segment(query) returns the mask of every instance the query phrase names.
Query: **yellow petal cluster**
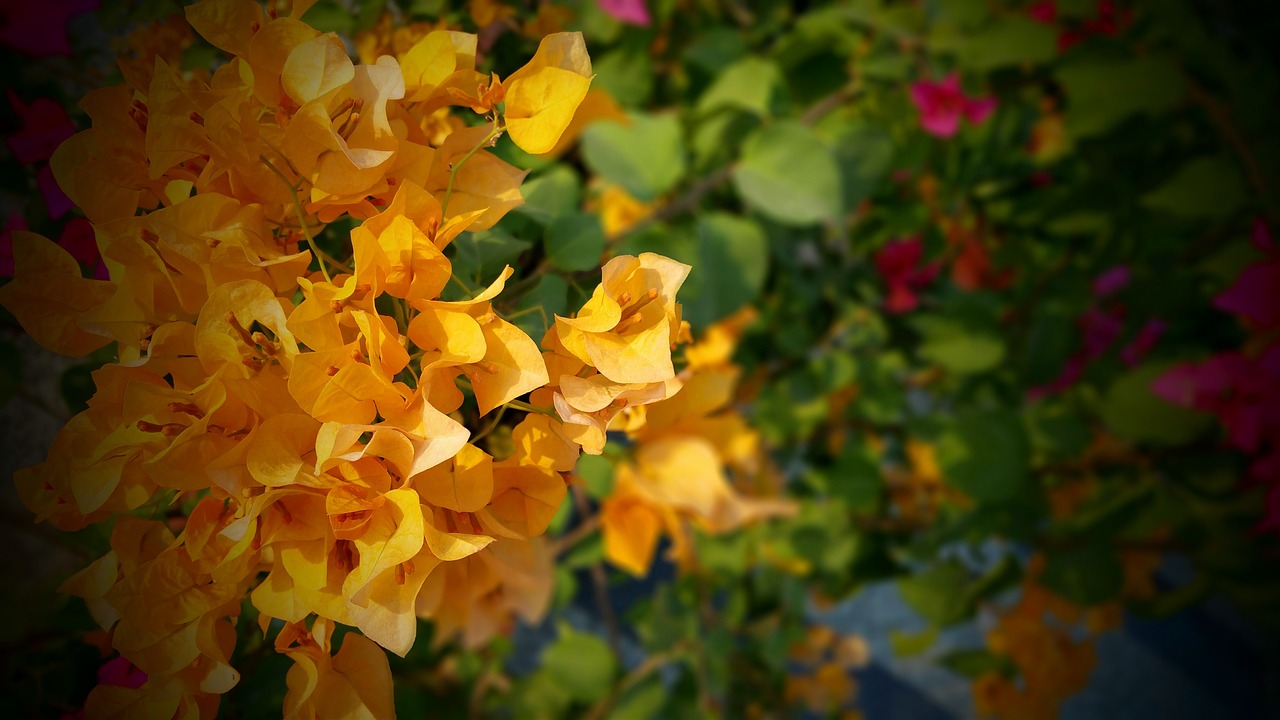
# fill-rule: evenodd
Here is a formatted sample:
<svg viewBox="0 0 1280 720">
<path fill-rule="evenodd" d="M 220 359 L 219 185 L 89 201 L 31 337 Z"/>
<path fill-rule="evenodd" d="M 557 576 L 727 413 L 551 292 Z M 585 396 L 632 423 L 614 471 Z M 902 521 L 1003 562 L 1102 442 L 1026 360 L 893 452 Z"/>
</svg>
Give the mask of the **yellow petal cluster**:
<svg viewBox="0 0 1280 720">
<path fill-rule="evenodd" d="M 794 505 L 772 496 L 777 494 L 777 477 L 766 461 L 760 439 L 733 406 L 740 371 L 730 360 L 737 336 L 744 323 L 736 317 L 707 330 L 705 340 L 685 350 L 687 366 L 676 380 L 683 385 L 678 393 L 644 406 L 630 406 L 623 412 L 621 423 L 633 442 L 630 458 L 616 465 L 613 493 L 603 502 L 602 515 L 605 555 L 614 565 L 639 576 L 648 572 L 660 535 L 667 534 L 672 540 L 671 555 L 684 566 L 692 562 L 690 526 L 711 533 L 724 533 L 762 518 L 795 513 Z"/>
<path fill-rule="evenodd" d="M 565 496 L 565 477 L 580 453 L 550 409 L 515 401 L 549 385 L 548 367 L 536 343 L 494 308 L 512 269 L 469 300 L 440 298 L 453 273 L 447 247 L 463 231 L 487 228 L 520 203 L 523 174 L 486 150 L 503 131 L 529 153 L 554 148 L 587 91 L 592 68 L 580 33 L 545 37 L 532 61 L 503 82 L 475 71 L 476 36 L 439 29 L 417 30 L 354 63 L 341 37 L 318 32 L 300 19 L 311 3 L 297 0 L 287 15 L 250 0 L 201 0 L 185 9 L 190 28 L 229 57 L 212 72 L 179 72 L 166 48 L 131 47 L 125 86 L 95 90 L 81 102 L 93 125 L 61 145 L 51 162 L 57 182 L 91 220 L 110 280 L 87 280 L 69 254 L 38 234 L 15 233 L 16 278 L 0 290 L 0 301 L 42 346 L 80 356 L 113 342 L 118 360 L 94 372 L 94 398 L 59 433 L 46 461 L 16 474 L 20 497 L 38 518 L 66 531 L 112 521 L 111 552 L 66 582 L 63 589 L 82 598 L 117 650 L 149 677 L 139 689 L 100 685 L 88 699 L 87 716 L 212 718 L 239 674 L 230 664 L 245 595 L 258 611 L 263 630 L 282 623 L 275 649 L 293 659 L 284 711 L 287 717 L 393 718 L 390 672 L 382 648 L 404 656 L 415 640 L 419 617 L 435 620 L 438 643 L 457 637 L 474 645 L 544 612 L 551 595 L 551 556 L 540 539 Z M 564 326 L 565 359 L 580 366 L 548 390 L 598 418 L 600 397 L 666 398 L 677 386 L 669 355 L 680 323 L 673 296 L 688 269 L 656 256 L 611 262 L 597 303 Z M 499 462 L 474 443 L 469 423 L 511 402 L 530 413 L 512 430 L 515 452 Z M 350 245 L 324 254 L 315 243 L 327 222 L 351 220 Z M 472 129 L 450 114 L 459 105 L 490 114 Z M 329 643 L 337 623 L 356 627 L 333 655 Z"/>
</svg>

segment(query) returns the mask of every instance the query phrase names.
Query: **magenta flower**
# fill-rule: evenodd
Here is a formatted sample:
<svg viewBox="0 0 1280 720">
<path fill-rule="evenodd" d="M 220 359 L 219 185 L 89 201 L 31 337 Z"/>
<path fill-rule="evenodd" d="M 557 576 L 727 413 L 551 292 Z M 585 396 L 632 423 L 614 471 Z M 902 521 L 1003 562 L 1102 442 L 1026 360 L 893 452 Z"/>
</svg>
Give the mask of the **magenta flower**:
<svg viewBox="0 0 1280 720">
<path fill-rule="evenodd" d="M 31 56 L 40 57 L 72 54 L 68 39 L 67 24 L 71 18 L 98 8 L 99 0 L 46 0 L 42 2 L 5 2 L 0 17 L 0 45 L 5 45 Z"/>
<path fill-rule="evenodd" d="M 632 25 L 646 27 L 650 25 L 652 21 L 644 0 L 597 0 L 602 11 L 620 21 Z"/>
<path fill-rule="evenodd" d="M 1155 346 L 1166 328 L 1166 324 L 1162 320 L 1156 319 L 1150 319 L 1139 332 L 1121 351 L 1121 360 L 1130 367 L 1140 364 Z"/>
<path fill-rule="evenodd" d="M 995 111 L 998 102 L 992 97 L 966 97 L 961 89 L 959 75 L 953 72 L 940 82 L 920 81 L 913 84 L 910 91 L 912 100 L 920 112 L 921 126 L 928 133 L 941 138 L 949 138 L 958 131 L 962 116 L 972 124 L 981 124 Z"/>
<path fill-rule="evenodd" d="M 148 680 L 147 674 L 132 664 L 124 657 L 120 656 L 107 661 L 98 668 L 98 684 L 119 686 L 134 689 L 142 687 Z"/>
<path fill-rule="evenodd" d="M 1114 294 L 1127 286 L 1131 278 L 1131 274 L 1127 266 L 1119 265 L 1105 271 L 1095 278 L 1093 285 L 1094 296 L 1098 298 L 1104 298 Z"/>
<path fill-rule="evenodd" d="M 23 126 L 4 140 L 18 161 L 27 164 L 48 160 L 59 145 L 77 132 L 74 125 L 61 104 L 46 98 L 39 98 L 28 104 L 9 89 L 8 99 Z"/>
<path fill-rule="evenodd" d="M 889 295 L 885 303 L 885 312 L 902 313 L 913 310 L 919 304 L 915 292 L 923 289 L 933 282 L 941 267 L 936 263 L 920 266 L 923 255 L 923 244 L 917 237 L 888 242 L 874 257 L 874 261 L 888 288 Z"/>
<path fill-rule="evenodd" d="M 1244 270 L 1232 286 L 1214 298 L 1213 305 L 1220 310 L 1243 316 L 1261 330 L 1280 326 L 1280 253 L 1276 250 L 1269 228 L 1263 220 L 1259 219 L 1254 224 L 1252 239 L 1254 245 L 1270 255 L 1267 259 Z"/>
</svg>

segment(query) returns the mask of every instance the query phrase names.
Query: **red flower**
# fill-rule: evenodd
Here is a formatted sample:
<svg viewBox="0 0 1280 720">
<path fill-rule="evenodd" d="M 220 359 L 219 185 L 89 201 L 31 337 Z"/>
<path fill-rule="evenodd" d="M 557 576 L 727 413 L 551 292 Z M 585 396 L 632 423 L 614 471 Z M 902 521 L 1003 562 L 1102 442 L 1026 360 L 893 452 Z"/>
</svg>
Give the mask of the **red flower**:
<svg viewBox="0 0 1280 720">
<path fill-rule="evenodd" d="M 918 302 L 915 292 L 928 286 L 936 277 L 940 268 L 937 263 L 919 266 L 923 256 L 923 244 L 917 237 L 888 242 L 874 257 L 874 261 L 880 273 L 884 278 L 890 294 L 884 306 L 887 313 L 904 313 L 912 310 L 917 306 Z"/>
<path fill-rule="evenodd" d="M 995 110 L 997 103 L 993 97 L 966 97 L 962 91 L 958 74 L 952 73 L 940 82 L 919 81 L 913 84 L 910 91 L 912 100 L 920 111 L 921 125 L 925 131 L 938 137 L 949 138 L 958 131 L 962 116 L 975 125 L 984 122 Z"/>
</svg>

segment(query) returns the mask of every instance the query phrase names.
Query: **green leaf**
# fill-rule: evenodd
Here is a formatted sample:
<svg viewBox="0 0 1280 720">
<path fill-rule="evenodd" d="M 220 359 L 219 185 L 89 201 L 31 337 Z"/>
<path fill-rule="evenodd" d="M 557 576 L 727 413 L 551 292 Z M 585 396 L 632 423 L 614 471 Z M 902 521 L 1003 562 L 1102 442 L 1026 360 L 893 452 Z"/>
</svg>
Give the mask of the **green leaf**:
<svg viewBox="0 0 1280 720">
<path fill-rule="evenodd" d="M 535 287 L 523 297 L 509 320 L 535 340 L 540 340 L 554 322 L 554 315 L 567 315 L 568 301 L 568 284 L 559 274 L 549 273 L 542 276 Z"/>
<path fill-rule="evenodd" d="M 765 235 L 759 224 L 749 219 L 723 213 L 713 213 L 699 216 L 691 256 L 686 260 L 693 268 L 677 296 L 684 309 L 684 317 L 699 330 L 735 311 L 755 298 L 763 286 L 768 269 L 769 252 Z"/>
<path fill-rule="evenodd" d="M 962 66 L 982 72 L 988 72 L 1004 67 L 1021 65 L 1025 63 L 1037 64 L 1051 61 L 1056 57 L 1058 29 L 1035 21 L 1020 15 L 1011 14 L 999 17 L 981 31 L 965 36 L 955 44 Z"/>
<path fill-rule="evenodd" d="M 546 231 L 545 243 L 548 260 L 556 268 L 567 271 L 589 270 L 599 266 L 605 245 L 604 231 L 599 216 L 592 214 L 573 213 L 559 217 L 552 221 Z"/>
<path fill-rule="evenodd" d="M 907 633 L 891 627 L 889 633 L 890 646 L 895 656 L 902 658 L 907 658 L 917 656 L 923 653 L 933 645 L 939 632 L 939 627 L 932 626 L 923 631 L 915 633 Z"/>
<path fill-rule="evenodd" d="M 1182 218 L 1199 219 L 1224 219 L 1234 214 L 1240 206 L 1245 195 L 1245 186 L 1235 163 L 1226 156 L 1218 155 L 1197 158 L 1183 165 L 1175 175 L 1162 185 L 1142 198 L 1142 203 L 1149 208 Z"/>
<path fill-rule="evenodd" d="M 685 171 L 686 164 L 680 124 L 675 115 L 656 116 L 635 114 L 631 116 L 631 126 L 609 121 L 592 124 L 583 133 L 581 145 L 584 160 L 591 171 L 626 190 L 630 194 L 643 201 L 652 201 L 678 183 Z"/>
<path fill-rule="evenodd" d="M 1009 408 L 986 410 L 966 410 L 957 415 L 950 429 L 939 438 L 936 447 L 937 457 L 946 481 L 978 502 L 1001 502 L 1017 496 L 1029 480 L 1029 443 L 1019 417 Z"/>
<path fill-rule="evenodd" d="M 861 202 L 875 193 L 892 168 L 895 153 L 892 137 L 884 128 L 868 123 L 841 118 L 833 113 L 831 124 L 820 125 L 819 130 L 830 137 L 841 172 L 843 196 L 843 209 L 845 213 L 853 212 Z"/>
<path fill-rule="evenodd" d="M 514 210 L 528 217 L 545 226 L 554 219 L 577 210 L 581 202 L 581 183 L 577 173 L 567 166 L 558 164 L 523 183 L 520 189 L 525 203 Z"/>
<path fill-rule="evenodd" d="M 579 457 L 577 468 L 577 473 L 583 480 L 589 496 L 598 500 L 606 497 L 613 491 L 613 462 L 605 456 L 584 454 Z"/>
<path fill-rule="evenodd" d="M 741 59 L 721 72 L 710 87 L 700 97 L 696 109 L 701 114 L 724 108 L 737 108 L 759 116 L 766 117 L 772 114 L 776 108 L 784 83 L 780 68 L 773 61 L 757 56 L 750 56 Z"/>
<path fill-rule="evenodd" d="M 1069 64 L 1058 71 L 1057 76 L 1068 102 L 1066 125 L 1069 135 L 1077 137 L 1099 134 L 1132 115 L 1142 113 L 1157 114 L 1179 103 L 1186 89 L 1182 77 L 1172 62 L 1153 57 L 1141 59 L 1116 61 L 1108 59 L 1089 58 Z"/>
<path fill-rule="evenodd" d="M 576 631 L 566 625 L 562 625 L 559 639 L 544 651 L 542 657 L 542 666 L 554 682 L 576 700 L 589 703 L 598 701 L 609 693 L 616 671 L 616 661 L 608 645 L 595 635 Z"/>
<path fill-rule="evenodd" d="M 656 75 L 647 47 L 634 43 L 628 46 L 620 47 L 602 55 L 592 63 L 595 74 L 593 85 L 605 91 L 622 105 L 628 107 L 637 107 L 645 105 L 652 93 L 654 82 Z"/>
<path fill-rule="evenodd" d="M 883 477 L 873 450 L 860 440 L 854 440 L 845 444 L 835 466 L 831 471 L 827 483 L 828 491 L 832 497 L 842 500 L 854 511 L 874 512 L 880 507 L 884 484 Z"/>
<path fill-rule="evenodd" d="M 1104 422 L 1120 437 L 1128 440 L 1166 445 L 1176 445 L 1189 441 L 1212 424 L 1211 416 L 1195 412 L 1166 402 L 1151 391 L 1151 384 L 1169 368 L 1168 363 L 1139 367 L 1114 380 L 1108 389 L 1100 410 Z"/>
<path fill-rule="evenodd" d="M 764 128 L 746 141 L 741 161 L 733 173 L 733 182 L 738 192 L 748 204 L 778 222 L 789 225 L 809 225 L 838 218 L 842 208 L 842 183 L 839 169 L 829 147 L 809 128 L 792 121 L 786 121 Z"/>
<path fill-rule="evenodd" d="M 1099 539 L 1081 547 L 1049 554 L 1040 581 L 1048 588 L 1079 605 L 1095 605 L 1109 600 L 1117 596 L 1123 586 L 1124 571 L 1113 550 L 1105 540 Z"/>
<path fill-rule="evenodd" d="M 334 0 L 320 0 L 304 13 L 302 21 L 323 33 L 333 32 L 350 35 L 355 28 L 356 18 L 350 10 Z"/>
<path fill-rule="evenodd" d="M 917 315 L 910 322 L 924 339 L 919 349 L 920 356 L 951 372 L 962 375 L 982 372 L 998 366 L 1005 357 L 1005 349 L 1002 337 L 995 331 L 964 324 L 959 318 L 934 315 Z"/>
<path fill-rule="evenodd" d="M 453 274 L 469 283 L 472 291 L 484 286 L 501 272 L 505 265 L 514 263 L 521 253 L 533 246 L 530 242 L 516 238 L 498 228 L 474 233 L 465 233 L 453 242 Z M 462 292 L 455 283 L 450 283 L 450 293 Z"/>
<path fill-rule="evenodd" d="M 614 720 L 633 720 L 656 717 L 666 701 L 667 693 L 660 677 L 655 674 L 626 689 L 607 716 Z"/>
<path fill-rule="evenodd" d="M 899 580 L 897 586 L 905 602 L 914 610 L 933 625 L 944 627 L 954 624 L 970 616 L 973 611 L 972 601 L 961 591 L 969 582 L 968 572 L 957 561 L 943 561 L 925 571 Z"/>
</svg>

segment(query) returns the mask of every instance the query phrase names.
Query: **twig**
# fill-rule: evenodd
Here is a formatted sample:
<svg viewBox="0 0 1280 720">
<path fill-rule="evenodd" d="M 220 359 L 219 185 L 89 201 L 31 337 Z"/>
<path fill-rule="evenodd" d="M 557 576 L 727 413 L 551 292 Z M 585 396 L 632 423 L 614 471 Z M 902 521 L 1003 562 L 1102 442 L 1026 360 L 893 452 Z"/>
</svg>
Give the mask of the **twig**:
<svg viewBox="0 0 1280 720">
<path fill-rule="evenodd" d="M 596 514 L 584 519 L 570 531 L 553 541 L 550 548 L 552 557 L 558 557 L 600 529 L 602 524 L 600 516 Z"/>
<path fill-rule="evenodd" d="M 294 208 L 303 233 L 327 283 L 332 283 L 332 279 L 326 267 L 324 256 L 320 251 L 306 222 L 304 213 L 297 193 L 298 187 L 295 183 L 290 182 L 286 176 L 264 155 L 260 155 L 260 160 L 288 187 Z"/>
<path fill-rule="evenodd" d="M 605 571 L 603 566 L 600 562 L 596 562 L 590 567 L 590 572 L 597 606 L 605 625 L 610 646 L 615 657 L 621 662 L 620 633 L 615 613 L 608 596 Z M 572 488 L 576 508 L 580 516 L 585 518 L 589 516 L 590 511 L 588 498 L 582 486 L 575 484 Z"/>
<path fill-rule="evenodd" d="M 452 194 L 457 173 L 463 165 L 477 152 L 488 145 L 506 129 L 495 122 L 493 129 L 474 147 L 459 160 L 451 165 L 450 175 L 444 200 L 441 206 L 441 218 L 446 217 L 446 213 Z"/>
<path fill-rule="evenodd" d="M 582 720 L 598 720 L 603 717 L 611 710 L 623 693 L 687 651 L 688 647 L 686 642 L 682 641 L 675 644 L 671 649 L 666 652 L 650 655 L 638 666 L 619 681 L 611 692 L 603 699 L 590 708 L 584 716 Z"/>
</svg>

